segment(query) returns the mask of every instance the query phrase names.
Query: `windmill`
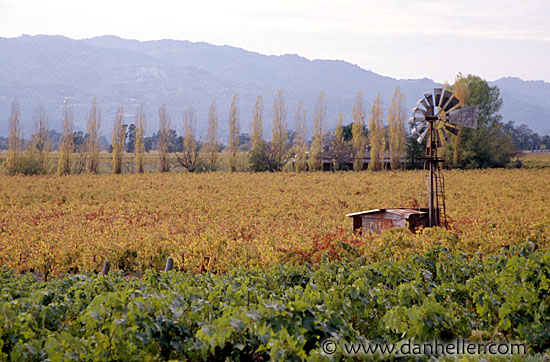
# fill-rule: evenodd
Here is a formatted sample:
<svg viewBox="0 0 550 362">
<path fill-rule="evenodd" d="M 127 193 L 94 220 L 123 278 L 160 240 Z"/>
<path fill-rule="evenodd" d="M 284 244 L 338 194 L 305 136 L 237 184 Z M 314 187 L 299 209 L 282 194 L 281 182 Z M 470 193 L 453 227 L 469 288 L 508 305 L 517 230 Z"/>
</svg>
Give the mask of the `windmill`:
<svg viewBox="0 0 550 362">
<path fill-rule="evenodd" d="M 431 92 L 426 92 L 411 111 L 414 115 L 409 118 L 409 124 L 413 127 L 410 135 L 418 135 L 417 140 L 420 144 L 427 137 L 425 156 L 421 159 L 424 159 L 424 169 L 428 171 L 426 178 L 428 197 L 428 226 L 447 226 L 447 222 L 445 210 L 445 191 L 444 178 L 439 165 L 444 161 L 444 157 L 438 155 L 438 149 L 451 141 L 451 134 L 458 135 L 459 127 L 465 127 L 474 129 L 478 128 L 477 119 L 479 111 L 479 106 L 463 108 L 459 107 L 460 100 L 453 95 L 451 91 L 437 87 Z"/>
<path fill-rule="evenodd" d="M 477 128 L 478 106 L 463 108 L 459 106 L 460 100 L 449 91 L 441 88 L 436 88 L 431 92 L 424 93 L 424 97 L 417 102 L 416 107 L 411 110 L 414 115 L 408 120 L 413 128 L 410 134 L 418 135 L 417 140 L 420 144 L 426 139 L 426 149 L 424 159 L 424 169 L 428 171 L 426 178 L 427 190 L 429 196 L 428 203 L 428 208 L 420 208 L 414 209 L 408 208 L 374 209 L 347 214 L 346 216 L 353 218 L 353 228 L 354 232 L 380 233 L 383 229 L 395 227 L 402 227 L 408 224 L 408 228 L 413 232 L 422 227 L 447 226 L 447 222 L 445 210 L 445 199 L 444 180 L 440 165 L 445 158 L 438 156 L 438 149 L 451 141 L 451 135 L 458 135 L 460 127 Z"/>
</svg>

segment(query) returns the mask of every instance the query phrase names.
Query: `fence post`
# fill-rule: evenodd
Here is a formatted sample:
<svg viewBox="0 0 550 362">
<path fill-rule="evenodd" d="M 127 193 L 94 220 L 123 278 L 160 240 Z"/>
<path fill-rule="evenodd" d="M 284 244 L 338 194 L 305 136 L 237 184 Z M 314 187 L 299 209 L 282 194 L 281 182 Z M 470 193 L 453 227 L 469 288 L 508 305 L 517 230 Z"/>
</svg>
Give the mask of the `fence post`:
<svg viewBox="0 0 550 362">
<path fill-rule="evenodd" d="M 167 260 L 165 268 L 165 272 L 167 272 L 173 269 L 173 259 L 172 257 L 168 257 Z"/>
<path fill-rule="evenodd" d="M 103 275 L 107 275 L 109 273 L 110 267 L 110 263 L 106 260 L 104 263 L 103 267 L 102 272 L 101 274 Z"/>
</svg>

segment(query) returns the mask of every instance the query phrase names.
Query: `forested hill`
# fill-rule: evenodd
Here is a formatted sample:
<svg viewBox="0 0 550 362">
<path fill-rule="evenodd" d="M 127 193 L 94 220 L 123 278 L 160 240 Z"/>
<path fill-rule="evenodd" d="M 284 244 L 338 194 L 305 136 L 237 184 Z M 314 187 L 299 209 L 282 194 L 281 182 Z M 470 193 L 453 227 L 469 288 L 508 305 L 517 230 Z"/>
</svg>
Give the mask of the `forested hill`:
<svg viewBox="0 0 550 362">
<path fill-rule="evenodd" d="M 183 109 L 192 105 L 197 113 L 199 135 L 205 132 L 208 109 L 212 101 L 216 100 L 220 122 L 220 135 L 225 138 L 227 131 L 226 121 L 232 96 L 237 92 L 239 99 L 242 132 L 247 132 L 256 96 L 262 95 L 266 106 L 264 118 L 266 131 L 270 128 L 271 106 L 278 89 L 283 87 L 288 111 L 287 119 L 290 129 L 298 101 L 302 99 L 308 110 L 308 122 L 311 134 L 313 106 L 320 91 L 325 90 L 328 103 L 327 116 L 329 129 L 335 125 L 337 112 L 343 112 L 345 124 L 351 122 L 351 111 L 357 91 L 362 90 L 370 104 L 380 91 L 386 106 L 397 86 L 405 93 L 408 107 L 412 106 L 425 92 L 438 85 L 429 79 L 399 80 L 379 75 L 349 63 L 337 60 L 308 60 L 297 55 L 267 56 L 233 47 L 183 41 L 165 40 L 141 42 L 106 36 L 76 41 L 65 37 L 40 35 L 0 39 L 0 135 L 7 135 L 9 110 L 12 99 L 17 96 L 22 112 L 25 134 L 30 133 L 33 108 L 43 102 L 52 128 L 59 129 L 63 99 L 69 98 L 74 106 L 76 129 L 84 129 L 85 119 L 93 96 L 98 96 L 103 113 L 102 133 L 110 135 L 115 109 L 120 104 L 124 105 L 128 122 L 132 122 L 136 105 L 143 103 L 148 117 L 148 134 L 157 129 L 158 121 L 158 107 L 165 102 L 172 119 L 173 128 L 180 130 Z M 504 78 L 492 83 L 500 88 L 504 104 L 501 112 L 504 121 L 513 120 L 518 124 L 525 123 L 538 133 L 550 133 L 550 82 L 529 82 L 514 78 Z"/>
</svg>

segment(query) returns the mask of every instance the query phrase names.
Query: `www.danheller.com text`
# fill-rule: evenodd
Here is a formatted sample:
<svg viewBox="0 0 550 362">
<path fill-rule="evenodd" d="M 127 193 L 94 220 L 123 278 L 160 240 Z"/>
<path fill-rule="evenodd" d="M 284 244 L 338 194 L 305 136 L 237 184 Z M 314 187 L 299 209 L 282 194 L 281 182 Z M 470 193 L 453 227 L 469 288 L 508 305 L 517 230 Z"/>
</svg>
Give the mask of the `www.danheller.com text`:
<svg viewBox="0 0 550 362">
<path fill-rule="evenodd" d="M 348 342 L 341 340 L 328 338 L 321 343 L 321 348 L 323 353 L 329 355 L 335 354 L 354 355 L 368 355 L 423 356 L 484 355 L 522 355 L 526 354 L 526 345 L 522 343 L 504 342 L 491 341 L 487 342 L 474 342 L 464 339 L 456 339 L 449 341 L 443 341 L 435 340 L 427 342 L 419 342 L 411 340 L 405 340 L 394 343 L 356 342 Z"/>
</svg>

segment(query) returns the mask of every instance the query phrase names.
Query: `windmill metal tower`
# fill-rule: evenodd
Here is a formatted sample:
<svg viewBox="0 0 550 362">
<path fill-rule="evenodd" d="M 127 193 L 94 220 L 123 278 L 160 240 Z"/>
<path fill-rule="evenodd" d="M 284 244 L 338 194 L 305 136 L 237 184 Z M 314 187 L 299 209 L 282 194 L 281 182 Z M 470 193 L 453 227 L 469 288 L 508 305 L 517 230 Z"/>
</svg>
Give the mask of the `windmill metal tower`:
<svg viewBox="0 0 550 362">
<path fill-rule="evenodd" d="M 428 201 L 429 227 L 436 226 L 447 226 L 447 222 L 445 206 L 445 188 L 444 179 L 440 166 L 444 159 L 443 154 L 438 156 L 438 149 L 442 148 L 443 144 L 451 141 L 450 134 L 458 135 L 459 130 L 458 126 L 476 129 L 478 127 L 477 120 L 479 110 L 478 106 L 463 108 L 457 105 L 461 102 L 448 89 L 436 88 L 431 92 L 426 92 L 423 97 L 417 103 L 416 107 L 411 110 L 413 116 L 409 118 L 409 122 L 412 127 L 411 135 L 420 134 L 416 141 L 421 144 L 427 136 L 425 156 L 423 157 L 424 163 L 424 169 L 428 172 L 426 178 Z"/>
</svg>

